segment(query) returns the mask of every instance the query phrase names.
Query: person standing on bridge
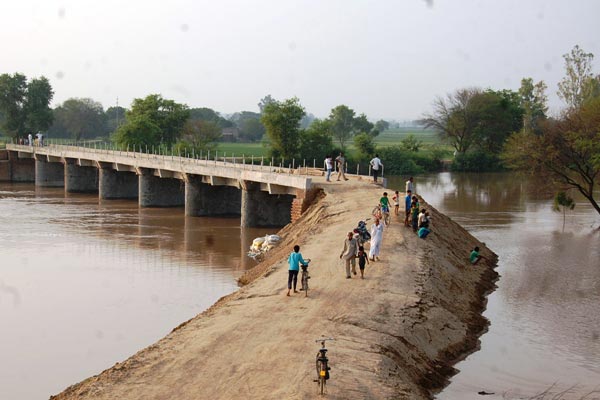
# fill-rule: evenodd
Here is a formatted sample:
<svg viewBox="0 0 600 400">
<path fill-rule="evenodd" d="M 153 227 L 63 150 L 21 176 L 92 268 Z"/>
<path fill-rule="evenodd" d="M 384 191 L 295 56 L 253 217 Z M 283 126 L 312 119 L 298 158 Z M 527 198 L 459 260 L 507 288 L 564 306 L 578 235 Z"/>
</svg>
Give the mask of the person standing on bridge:
<svg viewBox="0 0 600 400">
<path fill-rule="evenodd" d="M 339 156 L 335 158 L 337 163 L 338 168 L 338 172 L 337 181 L 340 181 L 340 178 L 343 178 L 346 182 L 348 179 L 345 175 L 344 171 L 345 165 L 345 160 L 344 153 L 340 152 Z"/>
<path fill-rule="evenodd" d="M 383 165 L 380 159 L 376 153 L 375 156 L 370 162 L 371 167 L 373 172 L 374 182 L 375 183 L 377 183 L 377 179 L 380 171 L 383 167 Z"/>
<path fill-rule="evenodd" d="M 293 251 L 290 255 L 288 259 L 289 266 L 288 277 L 288 287 L 287 296 L 290 296 L 290 292 L 293 284 L 293 289 L 294 293 L 298 293 L 296 289 L 299 270 L 299 264 L 305 265 L 307 266 L 310 260 L 305 261 L 299 251 L 300 249 L 299 245 L 294 245 Z"/>
<path fill-rule="evenodd" d="M 325 159 L 326 175 L 326 181 L 329 182 L 332 180 L 330 179 L 333 168 L 333 162 L 332 157 L 331 155 L 327 155 Z"/>
</svg>

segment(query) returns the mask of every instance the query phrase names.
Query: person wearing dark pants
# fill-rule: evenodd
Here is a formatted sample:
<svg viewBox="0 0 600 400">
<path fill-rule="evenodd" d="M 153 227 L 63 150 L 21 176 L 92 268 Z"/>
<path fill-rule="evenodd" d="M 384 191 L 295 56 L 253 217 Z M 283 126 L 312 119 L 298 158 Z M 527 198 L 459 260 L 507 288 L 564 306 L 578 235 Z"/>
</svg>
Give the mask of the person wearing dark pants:
<svg viewBox="0 0 600 400">
<path fill-rule="evenodd" d="M 374 158 L 370 161 L 371 168 L 373 173 L 374 181 L 376 183 L 377 183 L 377 179 L 379 175 L 380 170 L 382 169 L 383 165 L 380 159 L 377 154 L 376 154 Z"/>
<path fill-rule="evenodd" d="M 294 250 L 290 255 L 288 259 L 289 266 L 288 275 L 288 287 L 287 296 L 290 296 L 290 292 L 293 286 L 294 293 L 298 293 L 296 289 L 299 270 L 299 265 L 301 264 L 307 266 L 311 259 L 305 261 L 299 251 L 300 247 L 296 244 L 293 249 Z"/>
</svg>

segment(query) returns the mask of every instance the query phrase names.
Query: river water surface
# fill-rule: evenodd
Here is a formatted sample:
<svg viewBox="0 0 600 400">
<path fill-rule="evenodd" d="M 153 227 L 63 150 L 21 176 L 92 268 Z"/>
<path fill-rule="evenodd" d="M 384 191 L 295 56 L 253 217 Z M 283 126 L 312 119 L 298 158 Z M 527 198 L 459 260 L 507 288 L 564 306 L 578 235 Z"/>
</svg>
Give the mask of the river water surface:
<svg viewBox="0 0 600 400">
<path fill-rule="evenodd" d="M 594 229 L 600 227 L 600 218 L 588 203 L 579 197 L 575 210 L 568 212 L 563 233 L 563 214 L 552 211 L 552 195 L 537 182 L 524 181 L 507 174 L 482 174 L 476 175 L 444 173 L 416 178 L 416 190 L 430 204 L 463 226 L 500 256 L 497 270 L 501 276 L 496 291 L 489 296 L 485 315 L 491 322 L 488 332 L 481 337 L 481 348 L 456 366 L 460 371 L 445 390 L 436 397 L 441 400 L 468 399 L 498 399 L 529 398 L 550 388 L 550 393 L 542 398 L 578 399 L 595 390 L 600 390 L 600 232 Z M 388 187 L 403 190 L 404 183 L 397 179 L 390 179 Z M 570 389 L 563 397 L 553 397 L 557 392 Z M 478 391 L 492 392 L 496 395 L 480 396 Z M 600 398 L 598 392 L 587 398 Z"/>
<path fill-rule="evenodd" d="M 235 290 L 237 276 L 254 264 L 244 255 L 253 238 L 273 233 L 273 229 L 239 229 L 239 218 L 186 218 L 182 208 L 158 209 L 139 209 L 136 201 L 99 201 L 96 195 L 64 195 L 64 189 L 37 188 L 31 184 L 0 184 L 0 400 L 45 399 L 74 383 L 98 373 L 160 339 L 178 325 L 212 305 L 218 298 Z"/>
</svg>

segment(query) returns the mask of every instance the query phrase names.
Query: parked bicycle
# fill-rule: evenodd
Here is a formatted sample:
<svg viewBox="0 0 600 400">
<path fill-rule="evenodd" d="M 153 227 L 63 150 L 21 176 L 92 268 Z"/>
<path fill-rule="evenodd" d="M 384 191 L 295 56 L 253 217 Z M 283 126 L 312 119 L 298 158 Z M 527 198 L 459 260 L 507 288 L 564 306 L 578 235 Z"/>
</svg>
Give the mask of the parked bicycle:
<svg viewBox="0 0 600 400">
<path fill-rule="evenodd" d="M 321 348 L 317 354 L 316 358 L 316 362 L 317 378 L 315 381 L 318 385 L 318 390 L 321 395 L 323 395 L 325 390 L 326 381 L 331 377 L 329 372 L 331 368 L 328 365 L 328 359 L 326 354 L 328 350 L 325 347 L 325 342 L 331 340 L 336 340 L 333 338 L 321 338 L 314 341 L 317 342 L 321 342 Z"/>
<path fill-rule="evenodd" d="M 308 284 L 308 279 L 310 279 L 310 277 L 308 273 L 308 265 L 301 265 L 301 286 L 300 291 L 304 291 L 305 293 L 305 298 L 306 296 L 307 298 L 309 285 Z M 311 259 L 308 259 L 304 261 L 308 262 L 306 263 L 310 263 Z"/>
</svg>

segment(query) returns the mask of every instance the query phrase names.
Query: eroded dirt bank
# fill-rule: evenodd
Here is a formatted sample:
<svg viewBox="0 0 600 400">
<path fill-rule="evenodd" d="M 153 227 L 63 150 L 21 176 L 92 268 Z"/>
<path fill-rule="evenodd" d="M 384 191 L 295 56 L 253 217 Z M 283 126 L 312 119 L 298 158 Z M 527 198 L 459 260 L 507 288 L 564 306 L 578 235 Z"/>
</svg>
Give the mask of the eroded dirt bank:
<svg viewBox="0 0 600 400">
<path fill-rule="evenodd" d="M 207 311 L 177 328 L 162 340 L 96 376 L 68 388 L 52 399 L 311 399 L 316 395 L 314 358 L 319 346 L 313 340 L 321 336 L 333 336 L 337 340 L 328 344 L 332 377 L 327 386 L 327 399 L 426 399 L 442 387 L 453 372 L 451 365 L 464 354 L 476 348 L 478 335 L 487 327 L 481 314 L 485 301 L 484 294 L 494 288 L 496 256 L 461 227 L 425 203 L 433 218 L 433 233 L 425 240 L 419 239 L 395 217 L 384 233 L 381 260 L 367 266 L 365 279 L 345 279 L 344 267 L 339 259 L 346 233 L 355 227 L 357 221 L 368 217 L 384 189 L 367 181 L 353 180 L 323 185 L 324 195 L 297 223 L 284 228 L 282 245 L 270 253 L 269 258 L 241 279 L 251 283 L 221 300 Z M 286 298 L 287 258 L 293 244 L 300 244 L 303 256 L 311 259 L 311 288 L 308 299 L 299 293 Z M 468 253 L 477 244 L 491 261 L 474 267 L 468 263 Z"/>
</svg>

